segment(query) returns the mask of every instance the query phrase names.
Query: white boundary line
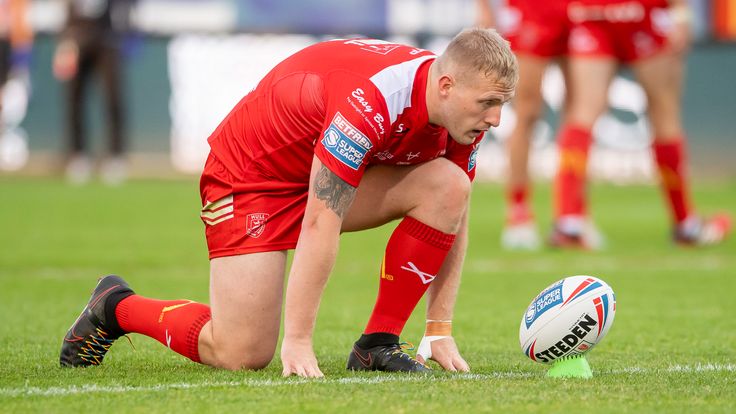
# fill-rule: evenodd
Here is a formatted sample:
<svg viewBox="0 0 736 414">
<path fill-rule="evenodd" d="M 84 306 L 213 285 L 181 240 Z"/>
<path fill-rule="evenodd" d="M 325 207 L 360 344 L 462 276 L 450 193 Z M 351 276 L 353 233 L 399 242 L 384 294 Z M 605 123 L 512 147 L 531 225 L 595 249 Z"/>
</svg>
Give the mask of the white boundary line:
<svg viewBox="0 0 736 414">
<path fill-rule="evenodd" d="M 173 390 L 187 390 L 205 388 L 249 387 L 274 387 L 298 385 L 311 383 L 336 385 L 349 384 L 373 384 L 397 382 L 416 382 L 483 381 L 510 378 L 527 378 L 540 377 L 539 373 L 533 372 L 509 371 L 489 374 L 476 374 L 470 373 L 436 377 L 389 374 L 378 377 L 347 377 L 331 379 L 309 379 L 297 378 L 265 379 L 246 379 L 239 381 L 206 381 L 194 383 L 174 383 L 144 386 L 88 385 L 61 387 L 34 387 L 30 386 L 13 388 L 0 388 L 0 397 L 49 397 L 99 393 L 110 394 L 140 392 L 157 392 Z M 736 372 L 736 364 L 709 364 L 676 365 L 661 369 L 656 369 L 633 367 L 611 370 L 595 371 L 599 375 L 624 375 L 637 374 L 676 373 Z"/>
</svg>

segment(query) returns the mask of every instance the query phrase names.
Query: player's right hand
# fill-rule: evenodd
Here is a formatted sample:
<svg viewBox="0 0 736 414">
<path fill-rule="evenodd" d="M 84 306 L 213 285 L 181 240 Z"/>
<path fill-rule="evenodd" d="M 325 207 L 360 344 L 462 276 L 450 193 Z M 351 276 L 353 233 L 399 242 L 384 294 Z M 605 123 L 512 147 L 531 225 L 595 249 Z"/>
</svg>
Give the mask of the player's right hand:
<svg viewBox="0 0 736 414">
<path fill-rule="evenodd" d="M 419 346 L 416 359 L 421 363 L 426 364 L 430 359 L 435 361 L 445 370 L 453 372 L 470 372 L 470 367 L 460 354 L 456 344 L 452 336 L 430 337 L 425 336 Z"/>
<path fill-rule="evenodd" d="M 283 367 L 282 374 L 285 378 L 292 375 L 308 378 L 320 378 L 324 376 L 319 367 L 311 343 L 298 343 L 298 341 L 291 341 L 284 338 L 281 349 L 281 358 Z"/>
</svg>

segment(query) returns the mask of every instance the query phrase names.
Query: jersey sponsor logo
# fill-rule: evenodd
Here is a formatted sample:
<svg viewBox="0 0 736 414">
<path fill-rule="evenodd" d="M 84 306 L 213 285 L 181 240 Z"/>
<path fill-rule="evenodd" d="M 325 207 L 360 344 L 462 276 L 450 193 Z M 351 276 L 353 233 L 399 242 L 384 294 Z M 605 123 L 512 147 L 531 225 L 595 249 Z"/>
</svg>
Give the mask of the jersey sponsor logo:
<svg viewBox="0 0 736 414">
<path fill-rule="evenodd" d="M 479 147 L 480 146 L 476 144 L 473 149 L 469 155 L 467 171 L 469 172 L 473 170 L 475 168 L 477 160 L 477 155 Z"/>
<path fill-rule="evenodd" d="M 411 151 L 406 154 L 406 160 L 409 161 L 410 161 L 420 156 L 421 152 L 412 153 Z"/>
<path fill-rule="evenodd" d="M 380 130 L 380 134 L 383 135 L 385 134 L 385 130 L 383 124 L 383 123 L 385 119 L 380 113 L 377 113 L 373 118 L 373 119 Z"/>
<path fill-rule="evenodd" d="M 260 237 L 263 233 L 265 229 L 268 217 L 271 215 L 267 213 L 251 213 L 246 216 L 246 235 L 249 237 L 256 238 Z"/>
<path fill-rule="evenodd" d="M 345 42 L 345 44 L 357 45 L 360 46 L 360 49 L 369 52 L 378 54 L 385 55 L 400 47 L 400 45 L 376 39 L 352 39 Z"/>
<path fill-rule="evenodd" d="M 639 2 L 629 1 L 616 4 L 599 5 L 595 4 L 591 5 L 572 3 L 568 9 L 568 16 L 571 21 L 575 23 L 579 23 L 591 21 L 604 21 L 614 23 L 634 23 L 643 21 L 647 15 L 645 7 Z"/>
<path fill-rule="evenodd" d="M 378 135 L 385 136 L 385 128 L 383 124 L 385 118 L 379 113 L 377 113 L 371 117 L 367 114 L 374 112 L 374 108 L 370 105 L 368 101 L 364 96 L 364 90 L 360 88 L 356 88 L 347 98 L 347 102 L 364 118 L 367 123 L 374 131 Z"/>
<path fill-rule="evenodd" d="M 374 157 L 375 158 L 379 160 L 384 161 L 390 159 L 391 159 L 395 156 L 388 150 L 386 150 L 375 154 Z"/>
<path fill-rule="evenodd" d="M 366 135 L 354 126 L 338 112 L 334 117 L 328 128 L 324 133 L 322 143 L 330 154 L 331 154 L 339 161 L 354 170 L 358 170 L 366 155 L 373 145 Z"/>
<path fill-rule="evenodd" d="M 407 127 L 404 123 L 400 123 L 396 128 L 394 131 L 393 135 L 397 137 L 402 137 L 406 135 L 409 131 L 411 129 Z"/>
<path fill-rule="evenodd" d="M 329 147 L 335 147 L 339 141 L 340 139 L 340 133 L 336 130 L 332 129 L 328 129 L 325 134 L 324 139 L 324 144 Z"/>
<path fill-rule="evenodd" d="M 364 113 L 369 113 L 373 112 L 373 109 L 364 96 L 362 96 L 366 93 L 360 88 L 356 88 L 351 94 L 358 102 L 364 109 Z"/>
</svg>

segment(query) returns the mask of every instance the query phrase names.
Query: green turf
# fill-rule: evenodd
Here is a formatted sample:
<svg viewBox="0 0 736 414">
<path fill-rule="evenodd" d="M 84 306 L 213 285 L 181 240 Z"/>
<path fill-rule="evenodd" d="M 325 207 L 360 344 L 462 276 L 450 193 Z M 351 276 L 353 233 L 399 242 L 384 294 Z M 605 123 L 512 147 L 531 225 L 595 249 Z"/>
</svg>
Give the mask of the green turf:
<svg viewBox="0 0 736 414">
<path fill-rule="evenodd" d="M 133 334 L 134 350 L 124 339 L 115 344 L 102 367 L 72 370 L 58 368 L 58 351 L 64 333 L 77 315 L 99 275 L 116 272 L 127 278 L 138 292 L 153 297 L 207 301 L 208 270 L 196 181 L 135 181 L 115 190 L 98 185 L 74 188 L 57 181 L 0 177 L 0 412 L 371 412 L 617 412 L 736 412 L 736 240 L 704 250 L 675 248 L 669 243 L 667 221 L 657 188 L 595 185 L 592 192 L 596 220 L 609 239 L 608 250 L 598 253 L 564 252 L 511 253 L 500 250 L 498 236 L 503 217 L 503 197 L 499 186 L 477 185 L 473 196 L 471 242 L 454 323 L 456 340 L 472 368 L 472 375 L 437 374 L 421 378 L 374 373 L 352 374 L 343 370 L 347 352 L 366 321 L 375 296 L 382 250 L 389 234 L 388 228 L 344 236 L 339 259 L 323 300 L 316 331 L 316 349 L 326 380 L 282 380 L 278 359 L 261 372 L 225 372 L 193 364 L 150 339 Z M 551 282 L 572 274 L 593 274 L 606 280 L 617 292 L 617 318 L 607 338 L 587 356 L 595 377 L 589 380 L 547 379 L 544 366 L 528 360 L 518 347 L 518 323 L 532 297 Z M 700 186 L 694 197 L 704 212 L 736 207 L 736 185 L 730 183 Z M 549 227 L 549 192 L 546 186 L 538 186 L 535 202 L 542 229 Z M 418 343 L 424 327 L 421 310 L 410 319 L 402 339 Z"/>
</svg>

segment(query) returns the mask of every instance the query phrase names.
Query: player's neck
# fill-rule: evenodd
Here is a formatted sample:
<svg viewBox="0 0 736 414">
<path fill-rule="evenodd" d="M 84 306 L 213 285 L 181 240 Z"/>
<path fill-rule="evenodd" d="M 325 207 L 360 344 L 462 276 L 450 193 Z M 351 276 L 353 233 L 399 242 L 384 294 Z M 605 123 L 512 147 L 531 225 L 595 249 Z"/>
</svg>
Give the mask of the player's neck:
<svg viewBox="0 0 736 414">
<path fill-rule="evenodd" d="M 429 124 L 441 125 L 438 108 L 439 108 L 438 102 L 437 83 L 437 74 L 436 61 L 434 61 L 429 68 L 425 88 L 425 101 L 428 120 Z"/>
</svg>

